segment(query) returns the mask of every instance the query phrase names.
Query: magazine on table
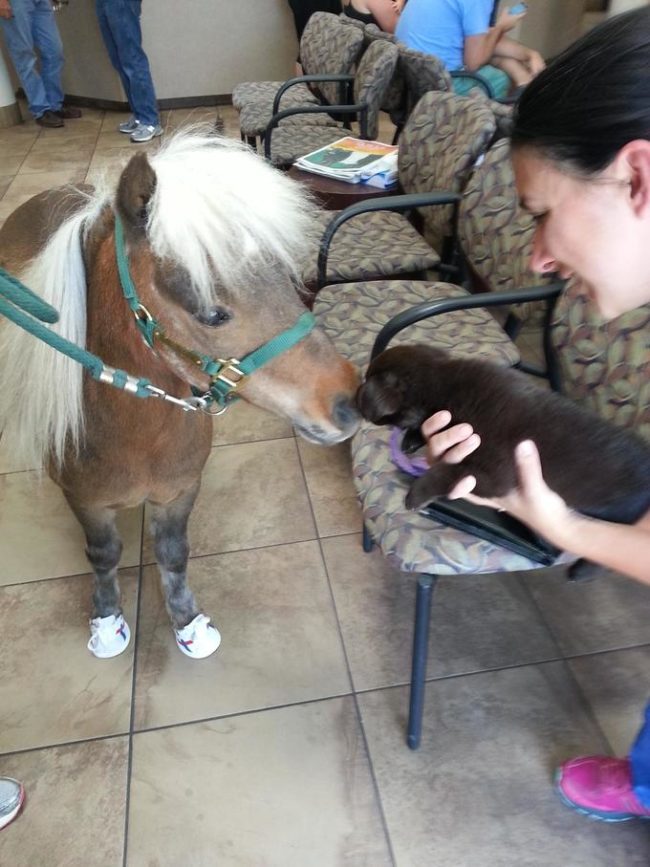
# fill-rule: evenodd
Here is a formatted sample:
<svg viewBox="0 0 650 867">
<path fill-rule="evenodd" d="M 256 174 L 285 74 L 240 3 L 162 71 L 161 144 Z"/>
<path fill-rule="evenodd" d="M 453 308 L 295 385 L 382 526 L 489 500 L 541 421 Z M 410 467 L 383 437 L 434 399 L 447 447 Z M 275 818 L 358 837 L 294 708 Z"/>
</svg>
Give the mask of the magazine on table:
<svg viewBox="0 0 650 867">
<path fill-rule="evenodd" d="M 297 159 L 294 164 L 299 169 L 352 184 L 361 183 L 383 188 L 397 184 L 397 146 L 375 141 L 368 141 L 347 136 Z"/>
</svg>

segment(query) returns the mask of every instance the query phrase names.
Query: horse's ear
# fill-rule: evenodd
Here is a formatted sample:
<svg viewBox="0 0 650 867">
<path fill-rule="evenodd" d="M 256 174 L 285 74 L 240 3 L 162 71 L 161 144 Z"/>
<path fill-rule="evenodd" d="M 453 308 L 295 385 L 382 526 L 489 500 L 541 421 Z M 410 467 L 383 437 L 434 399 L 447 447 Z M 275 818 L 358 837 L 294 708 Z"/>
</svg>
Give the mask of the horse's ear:
<svg viewBox="0 0 650 867">
<path fill-rule="evenodd" d="M 148 206 L 156 187 L 156 175 L 145 153 L 140 153 L 133 156 L 123 171 L 120 178 L 117 191 L 116 205 L 119 213 L 123 220 L 127 229 L 143 231 L 146 226 L 148 214 Z"/>
</svg>

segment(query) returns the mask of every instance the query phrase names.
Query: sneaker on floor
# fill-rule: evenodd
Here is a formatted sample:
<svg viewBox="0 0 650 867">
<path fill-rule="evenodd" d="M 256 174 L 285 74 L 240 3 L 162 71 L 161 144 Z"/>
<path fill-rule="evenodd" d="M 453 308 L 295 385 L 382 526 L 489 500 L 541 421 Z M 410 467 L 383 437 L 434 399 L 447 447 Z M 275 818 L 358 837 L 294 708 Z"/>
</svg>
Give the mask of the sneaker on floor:
<svg viewBox="0 0 650 867">
<path fill-rule="evenodd" d="M 118 125 L 118 132 L 131 135 L 138 127 L 140 122 L 132 115 L 128 120 Z"/>
<path fill-rule="evenodd" d="M 45 128 L 60 128 L 64 126 L 64 119 L 51 110 L 46 111 L 40 116 L 35 119 L 36 124 Z"/>
<path fill-rule="evenodd" d="M 112 615 L 102 618 L 96 618 L 90 621 L 91 637 L 87 646 L 93 655 L 102 659 L 115 657 L 123 652 L 128 646 L 130 639 L 130 630 L 122 614 L 116 616 Z"/>
<path fill-rule="evenodd" d="M 56 116 L 62 119 L 78 119 L 82 117 L 82 111 L 76 107 L 63 105 L 59 110 L 53 112 Z"/>
<path fill-rule="evenodd" d="M 24 789 L 21 783 L 9 777 L 0 777 L 0 830 L 14 820 L 20 811 L 24 800 Z"/>
<path fill-rule="evenodd" d="M 160 125 L 152 126 L 139 123 L 137 127 L 130 137 L 130 140 L 135 143 L 142 143 L 147 142 L 158 136 L 162 135 L 163 131 L 162 127 Z"/>
<path fill-rule="evenodd" d="M 650 807 L 645 807 L 638 799 L 633 791 L 630 764 L 627 758 L 621 759 L 604 756 L 583 756 L 566 761 L 558 768 L 556 776 L 556 788 L 563 802 L 584 815 L 607 822 L 618 822 L 638 818 L 650 818 Z"/>
<path fill-rule="evenodd" d="M 174 629 L 177 646 L 184 654 L 192 658 L 199 659 L 206 658 L 217 650 L 221 641 L 221 636 L 217 629 L 210 624 L 210 618 L 201 613 L 196 616 L 188 625 L 181 629 Z"/>
</svg>

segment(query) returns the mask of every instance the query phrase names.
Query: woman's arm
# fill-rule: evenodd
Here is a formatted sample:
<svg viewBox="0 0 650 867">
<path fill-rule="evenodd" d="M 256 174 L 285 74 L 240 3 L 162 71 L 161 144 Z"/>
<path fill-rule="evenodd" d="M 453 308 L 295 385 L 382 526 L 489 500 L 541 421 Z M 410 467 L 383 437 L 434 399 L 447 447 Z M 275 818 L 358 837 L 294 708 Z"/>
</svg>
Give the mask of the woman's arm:
<svg viewBox="0 0 650 867">
<path fill-rule="evenodd" d="M 475 71 L 489 62 L 495 51 L 496 46 L 506 33 L 513 29 L 523 17 L 525 13 L 517 15 L 511 15 L 505 9 L 499 16 L 494 26 L 490 27 L 485 33 L 465 37 L 464 44 L 463 58 L 465 66 L 469 71 Z"/>
<path fill-rule="evenodd" d="M 380 29 L 388 33 L 394 33 L 399 18 L 399 14 L 392 0 L 365 0 L 365 4 L 368 10 L 373 16 L 379 25 Z"/>
<path fill-rule="evenodd" d="M 449 494 L 450 498 L 464 497 L 476 503 L 506 510 L 557 546 L 578 556 L 593 561 L 650 585 L 650 512 L 634 525 L 623 525 L 589 518 L 571 510 L 559 495 L 549 489 L 544 480 L 538 451 L 533 442 L 526 441 L 518 446 L 515 453 L 520 487 L 504 497 L 488 500 L 474 496 L 471 492 L 476 484 L 475 477 L 468 476 L 461 480 Z M 458 463 L 480 445 L 480 439 L 467 424 L 456 425 L 446 430 L 441 430 L 450 422 L 450 413 L 437 413 L 422 425 L 423 435 L 429 438 L 430 459 Z"/>
</svg>

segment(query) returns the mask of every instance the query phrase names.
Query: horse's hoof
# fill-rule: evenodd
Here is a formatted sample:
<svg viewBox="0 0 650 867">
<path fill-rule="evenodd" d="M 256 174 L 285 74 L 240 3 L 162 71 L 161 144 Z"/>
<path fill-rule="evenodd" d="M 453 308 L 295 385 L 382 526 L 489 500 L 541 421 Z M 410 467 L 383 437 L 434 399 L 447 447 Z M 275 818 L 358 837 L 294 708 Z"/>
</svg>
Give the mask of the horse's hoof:
<svg viewBox="0 0 650 867">
<path fill-rule="evenodd" d="M 91 637 L 87 646 L 91 653 L 96 657 L 102 659 L 115 657 L 125 651 L 130 641 L 130 630 L 121 612 L 118 616 L 112 615 L 102 618 L 95 618 L 90 621 Z"/>
<path fill-rule="evenodd" d="M 182 652 L 189 657 L 196 659 L 206 658 L 216 651 L 220 644 L 221 638 L 219 631 L 210 623 L 210 618 L 200 613 L 184 628 L 174 630 L 177 645 Z"/>
</svg>

